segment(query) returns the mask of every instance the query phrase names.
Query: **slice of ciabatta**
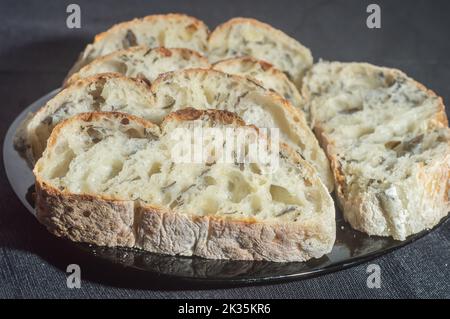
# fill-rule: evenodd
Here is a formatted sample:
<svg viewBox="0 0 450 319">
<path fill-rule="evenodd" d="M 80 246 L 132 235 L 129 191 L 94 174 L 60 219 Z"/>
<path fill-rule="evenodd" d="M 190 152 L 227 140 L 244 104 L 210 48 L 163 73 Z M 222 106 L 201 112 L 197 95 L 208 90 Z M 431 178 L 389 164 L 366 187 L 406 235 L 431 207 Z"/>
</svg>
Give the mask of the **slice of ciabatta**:
<svg viewBox="0 0 450 319">
<path fill-rule="evenodd" d="M 235 74 L 247 77 L 258 82 L 267 89 L 274 91 L 286 99 L 294 106 L 304 113 L 308 121 L 308 116 L 305 112 L 303 100 L 297 88 L 282 71 L 276 68 L 271 64 L 262 60 L 258 60 L 249 56 L 244 57 L 232 58 L 217 62 L 213 65 L 213 69 L 231 74 Z"/>
<path fill-rule="evenodd" d="M 187 109 L 169 115 L 159 127 L 142 119 L 121 113 L 83 113 L 60 123 L 53 131 L 46 150 L 34 169 L 37 190 L 36 209 L 38 218 L 53 234 L 77 241 L 107 246 L 122 246 L 139 248 L 152 252 L 175 255 L 198 256 L 217 259 L 266 260 L 279 262 L 302 261 L 319 257 L 331 250 L 335 239 L 334 207 L 331 197 L 311 166 L 285 145 L 281 145 L 276 155 L 280 163 L 274 171 L 268 170 L 265 164 L 257 161 L 241 163 L 219 162 L 217 153 L 209 153 L 208 161 L 195 163 L 174 161 L 173 154 L 179 146 L 173 136 L 177 129 L 182 129 L 189 133 L 196 129 L 243 130 L 254 138 L 245 140 L 243 150 L 250 147 L 249 141 L 263 142 L 264 138 L 254 126 L 247 126 L 234 114 L 223 111 L 203 111 Z M 201 141 L 203 147 L 211 146 L 212 140 L 204 137 Z M 231 143 L 237 153 L 235 144 Z"/>
<path fill-rule="evenodd" d="M 442 99 L 435 94 L 400 71 L 362 63 L 321 62 L 315 65 L 305 78 L 302 92 L 309 105 L 316 133 L 330 159 L 335 179 L 335 188 L 346 219 L 355 228 L 371 235 L 390 236 L 396 239 L 403 240 L 410 235 L 432 227 L 438 223 L 450 210 L 449 194 L 450 174 L 450 133 Z"/>
<path fill-rule="evenodd" d="M 133 114 L 144 118 L 151 119 L 154 112 L 149 109 L 153 102 L 150 89 L 146 82 L 136 79 L 127 78 L 118 74 L 102 74 L 81 80 L 66 88 L 59 93 L 34 114 L 28 117 L 16 134 L 15 143 L 16 149 L 20 150 L 22 154 L 32 167 L 42 154 L 45 148 L 49 137 L 54 127 L 61 121 L 79 113 L 98 111 L 118 111 Z"/>
<path fill-rule="evenodd" d="M 82 68 L 82 67 L 98 57 L 106 55 L 115 51 L 139 45 L 145 45 L 150 47 L 185 48 L 197 51 L 202 53 L 206 53 L 207 47 L 207 40 L 209 33 L 208 27 L 201 21 L 193 17 L 182 14 L 163 14 L 159 15 L 152 15 L 117 24 L 106 31 L 96 35 L 93 43 L 88 45 L 80 55 L 78 60 L 69 72 L 68 77 Z"/>
<path fill-rule="evenodd" d="M 170 112 L 193 105 L 201 109 L 214 109 L 225 110 L 236 113 L 240 117 L 248 124 L 252 124 L 261 128 L 278 128 L 282 141 L 288 144 L 313 166 L 318 171 L 324 183 L 331 192 L 333 188 L 333 180 L 328 160 L 311 130 L 305 120 L 304 115 L 279 95 L 266 89 L 250 79 L 235 75 L 227 74 L 216 70 L 194 69 L 187 69 L 162 75 L 152 85 L 152 94 L 155 98 L 153 108 Z"/>
<path fill-rule="evenodd" d="M 149 84 L 159 75 L 163 73 L 189 68 L 209 68 L 210 65 L 207 59 L 195 51 L 187 49 L 179 48 L 168 49 L 166 48 L 150 48 L 146 46 L 138 46 L 130 48 L 116 51 L 107 55 L 95 59 L 75 73 L 65 82 L 66 86 L 74 83 L 80 79 L 102 73 L 119 73 L 126 76 L 146 80 Z"/>
<path fill-rule="evenodd" d="M 227 58 L 245 56 L 252 56 L 258 59 L 271 63 L 276 67 L 286 73 L 290 80 L 292 80 L 297 87 L 301 86 L 302 78 L 307 69 L 311 67 L 313 63 L 313 59 L 310 50 L 291 37 L 267 24 L 254 19 L 246 18 L 234 18 L 218 26 L 211 34 L 208 40 L 208 55 L 211 62 L 216 62 Z"/>
</svg>

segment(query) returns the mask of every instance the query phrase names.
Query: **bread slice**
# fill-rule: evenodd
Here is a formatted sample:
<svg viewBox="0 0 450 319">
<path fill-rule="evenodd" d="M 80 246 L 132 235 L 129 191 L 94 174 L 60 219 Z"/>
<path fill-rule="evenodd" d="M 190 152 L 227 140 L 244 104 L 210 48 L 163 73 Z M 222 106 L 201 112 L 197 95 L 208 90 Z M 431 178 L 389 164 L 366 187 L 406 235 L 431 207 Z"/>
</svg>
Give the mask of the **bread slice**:
<svg viewBox="0 0 450 319">
<path fill-rule="evenodd" d="M 303 93 L 310 107 L 316 134 L 319 138 L 330 159 L 336 183 L 335 188 L 346 219 L 355 228 L 371 235 L 390 236 L 403 241 L 407 236 L 432 227 L 450 211 L 449 193 L 450 145 L 450 133 L 442 99 L 435 94 L 400 71 L 362 63 L 321 62 L 314 66 L 305 79 Z"/>
<path fill-rule="evenodd" d="M 116 51 L 105 56 L 97 58 L 82 68 L 68 79 L 65 84 L 66 86 L 74 83 L 80 79 L 102 73 L 119 73 L 128 77 L 139 78 L 145 80 L 150 83 L 159 75 L 166 72 L 189 68 L 210 68 L 208 60 L 197 52 L 187 49 L 150 48 L 146 46 L 138 46 L 130 48 Z"/>
<path fill-rule="evenodd" d="M 119 111 L 133 114 L 141 117 L 150 119 L 155 112 L 149 109 L 153 102 L 149 86 L 146 82 L 136 79 L 127 78 L 117 74 L 103 74 L 80 80 L 72 85 L 62 90 L 35 114 L 29 115 L 16 134 L 15 142 L 15 146 L 27 160 L 30 166 L 34 166 L 35 162 L 40 158 L 46 146 L 49 137 L 54 127 L 61 121 L 79 113 L 97 111 Z"/>
<path fill-rule="evenodd" d="M 106 31 L 96 35 L 93 43 L 88 45 L 80 55 L 78 60 L 69 72 L 68 77 L 96 58 L 106 55 L 115 51 L 139 45 L 146 45 L 150 47 L 185 48 L 205 53 L 207 48 L 207 41 L 209 30 L 207 26 L 201 21 L 193 17 L 182 14 L 163 14 L 161 15 L 151 15 L 141 18 L 117 24 Z"/>
<path fill-rule="evenodd" d="M 234 18 L 218 26 L 211 34 L 208 41 L 208 55 L 211 62 L 216 62 L 227 58 L 245 56 L 251 56 L 271 63 L 281 70 L 300 88 L 303 76 L 306 70 L 312 66 L 313 60 L 310 50 L 291 37 L 267 24 L 254 19 L 246 18 Z"/>
<path fill-rule="evenodd" d="M 161 75 L 153 84 L 151 90 L 154 97 L 154 108 L 169 112 L 195 105 L 198 109 L 216 109 L 225 110 L 236 113 L 240 117 L 248 124 L 252 124 L 261 128 L 279 128 L 280 138 L 297 152 L 315 168 L 330 191 L 333 189 L 333 181 L 329 163 L 324 152 L 320 147 L 315 137 L 305 120 L 303 115 L 287 101 L 277 94 L 267 90 L 254 81 L 240 76 L 227 74 L 216 70 L 194 69 L 188 69 Z"/>
<path fill-rule="evenodd" d="M 246 130 L 257 142 L 265 138 L 252 126 L 245 126 L 241 120 L 230 112 L 187 109 L 169 115 L 159 127 L 142 119 L 119 113 L 87 113 L 78 115 L 63 122 L 54 129 L 43 157 L 37 162 L 34 171 L 36 177 L 37 195 L 36 207 L 38 219 L 55 235 L 67 237 L 71 240 L 92 243 L 97 245 L 134 247 L 157 253 L 221 259 L 288 261 L 302 261 L 321 256 L 331 250 L 335 239 L 334 207 L 331 197 L 311 166 L 285 145 L 279 147 L 279 167 L 273 172 L 268 171 L 264 165 L 256 161 L 242 164 L 219 162 L 213 152 L 206 163 L 180 163 L 173 160 L 172 153 L 178 146 L 172 135 L 176 129 L 186 129 L 188 133 L 197 128 L 231 129 L 234 133 L 237 129 Z M 211 142 L 208 138 L 200 140 L 206 148 Z"/>
<path fill-rule="evenodd" d="M 245 57 L 232 58 L 220 61 L 213 65 L 213 69 L 231 74 L 235 74 L 247 77 L 258 82 L 267 89 L 274 91 L 283 97 L 299 110 L 304 113 L 308 121 L 308 117 L 305 112 L 303 100 L 297 88 L 288 78 L 284 73 L 269 63 L 249 56 Z"/>
</svg>

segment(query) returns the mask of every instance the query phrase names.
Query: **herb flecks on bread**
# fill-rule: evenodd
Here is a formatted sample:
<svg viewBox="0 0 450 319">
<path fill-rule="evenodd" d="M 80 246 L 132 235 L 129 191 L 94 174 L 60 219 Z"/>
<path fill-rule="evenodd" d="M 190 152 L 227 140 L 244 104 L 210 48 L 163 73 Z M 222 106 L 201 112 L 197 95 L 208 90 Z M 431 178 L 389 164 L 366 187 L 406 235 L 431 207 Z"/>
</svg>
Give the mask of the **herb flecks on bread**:
<svg viewBox="0 0 450 319">
<path fill-rule="evenodd" d="M 291 37 L 267 24 L 254 19 L 246 18 L 233 18 L 217 27 L 211 34 L 208 40 L 208 55 L 211 62 L 216 62 L 228 58 L 244 56 L 252 56 L 258 59 L 269 62 L 284 72 L 294 83 L 297 87 L 300 87 L 304 73 L 313 65 L 313 59 L 310 50 Z"/>
<path fill-rule="evenodd" d="M 398 70 L 379 67 L 363 63 L 353 63 L 323 62 L 315 65 L 305 79 L 302 92 L 308 103 L 316 133 L 331 162 L 335 179 L 335 186 L 340 204 L 343 209 L 345 217 L 353 227 L 372 235 L 391 236 L 402 241 L 409 235 L 434 227 L 450 210 L 449 193 L 450 173 L 450 133 L 442 99 Z"/>
<path fill-rule="evenodd" d="M 116 51 L 107 55 L 95 59 L 67 79 L 66 86 L 74 83 L 80 79 L 103 73 L 118 73 L 128 77 L 137 78 L 147 81 L 149 83 L 153 82 L 160 74 L 173 71 L 189 68 L 210 68 L 208 60 L 197 52 L 187 49 L 169 49 L 160 47 L 156 48 L 151 48 L 147 46 L 138 46 L 130 48 Z"/>
<path fill-rule="evenodd" d="M 52 129 L 61 120 L 82 112 L 103 111 L 119 111 L 139 116 L 157 123 L 161 122 L 166 115 L 173 111 L 193 106 L 202 109 L 216 109 L 234 112 L 248 123 L 263 128 L 279 128 L 282 141 L 288 144 L 315 168 L 330 191 L 333 187 L 331 170 L 327 159 L 301 113 L 279 95 L 267 90 L 257 83 L 243 77 L 226 74 L 220 71 L 204 69 L 189 69 L 180 71 L 166 73 L 157 78 L 149 88 L 145 82 L 116 75 L 100 75 L 78 81 L 61 92 L 36 113 L 27 126 L 25 142 L 28 146 L 28 160 L 32 163 L 38 159 L 44 149 Z"/>
<path fill-rule="evenodd" d="M 235 74 L 247 77 L 258 82 L 267 89 L 277 93 L 287 100 L 300 111 L 304 113 L 307 120 L 309 119 L 309 115 L 305 111 L 303 98 L 301 96 L 297 88 L 288 78 L 285 73 L 275 67 L 270 63 L 248 56 L 244 57 L 232 58 L 220 61 L 213 65 L 213 69 L 231 74 Z"/>
<path fill-rule="evenodd" d="M 94 42 L 88 45 L 80 55 L 79 59 L 69 72 L 68 77 L 96 58 L 106 55 L 115 51 L 141 45 L 145 45 L 153 48 L 157 47 L 176 48 L 186 48 L 206 54 L 207 46 L 207 40 L 209 33 L 209 29 L 203 22 L 193 17 L 182 14 L 162 14 L 160 15 L 152 15 L 117 24 L 106 31 L 96 35 Z"/>
</svg>

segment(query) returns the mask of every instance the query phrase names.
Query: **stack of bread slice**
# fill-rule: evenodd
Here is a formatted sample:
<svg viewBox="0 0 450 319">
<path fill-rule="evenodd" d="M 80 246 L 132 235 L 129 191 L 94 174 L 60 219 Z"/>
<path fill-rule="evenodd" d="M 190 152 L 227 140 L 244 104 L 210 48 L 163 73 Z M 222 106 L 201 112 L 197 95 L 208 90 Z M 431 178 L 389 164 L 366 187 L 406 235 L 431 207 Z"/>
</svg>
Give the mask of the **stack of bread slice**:
<svg viewBox="0 0 450 319">
<path fill-rule="evenodd" d="M 281 262 L 318 258 L 331 251 L 335 238 L 335 213 L 331 193 L 335 189 L 345 217 L 353 227 L 373 235 L 390 236 L 399 239 L 436 225 L 449 211 L 449 183 L 450 137 L 446 116 L 441 99 L 398 71 L 363 64 L 319 63 L 314 65 L 310 50 L 281 31 L 253 19 L 235 18 L 219 26 L 211 33 L 202 21 L 180 14 L 150 16 L 119 24 L 99 35 L 87 46 L 65 80 L 64 89 L 21 125 L 16 138 L 16 145 L 34 169 L 37 193 L 36 209 L 39 220 L 53 233 L 73 240 L 100 245 L 134 247 L 152 252 L 221 259 L 267 260 Z M 170 152 L 178 147 L 171 134 L 177 129 L 213 128 L 221 130 L 243 130 L 253 136 L 253 141 L 272 143 L 263 129 L 276 129 L 279 133 L 278 167 L 274 172 L 257 160 L 251 163 L 219 162 L 213 152 L 207 162 L 175 163 Z M 203 147 L 210 147 L 211 139 L 202 139 Z"/>
</svg>

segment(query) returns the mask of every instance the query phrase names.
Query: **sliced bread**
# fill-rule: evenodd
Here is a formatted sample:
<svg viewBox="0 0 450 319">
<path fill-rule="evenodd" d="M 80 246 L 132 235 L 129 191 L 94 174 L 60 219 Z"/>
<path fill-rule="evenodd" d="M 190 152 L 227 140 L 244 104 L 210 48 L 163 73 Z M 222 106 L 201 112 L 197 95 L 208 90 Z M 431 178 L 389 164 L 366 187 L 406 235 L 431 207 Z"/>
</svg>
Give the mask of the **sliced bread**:
<svg viewBox="0 0 450 319">
<path fill-rule="evenodd" d="M 302 91 L 310 109 L 316 134 L 330 159 L 335 179 L 335 188 L 346 219 L 355 228 L 371 235 L 390 236 L 403 241 L 407 236 L 432 227 L 438 223 L 450 210 L 449 193 L 450 187 L 450 133 L 442 99 L 435 94 L 400 71 L 362 63 L 321 62 L 315 65 L 306 77 Z"/>
<path fill-rule="evenodd" d="M 60 93 L 43 107 L 27 124 L 26 135 L 23 139 L 30 163 L 34 163 L 42 154 L 53 127 L 62 120 L 79 113 L 91 111 L 118 111 L 133 114 L 158 123 L 170 112 L 195 105 L 201 109 L 221 109 L 235 112 L 248 123 L 264 128 L 278 127 L 283 141 L 287 143 L 316 168 L 326 186 L 331 191 L 333 187 L 332 173 L 328 161 L 303 116 L 288 102 L 278 95 L 265 89 L 258 84 L 248 79 L 214 70 L 200 69 L 188 69 L 180 71 L 167 73 L 157 78 L 150 89 L 145 82 L 131 79 L 115 74 L 106 74 L 80 80 Z"/>
<path fill-rule="evenodd" d="M 200 163 L 179 163 L 173 160 L 171 153 L 177 146 L 171 134 L 178 128 L 191 130 L 196 128 L 245 129 L 258 140 L 265 139 L 254 126 L 245 126 L 241 120 L 230 112 L 187 109 L 169 115 L 160 127 L 139 118 L 120 113 L 84 113 L 64 121 L 53 130 L 46 150 L 34 169 L 37 192 L 36 207 L 38 219 L 54 234 L 78 241 L 100 245 L 134 247 L 158 253 L 219 259 L 264 260 L 279 262 L 302 261 L 321 256 L 331 250 L 335 239 L 334 207 L 331 197 L 311 166 L 285 145 L 280 145 L 278 169 L 270 173 L 258 162 L 239 164 L 212 161 Z M 207 147 L 209 139 L 203 139 L 202 144 Z"/>
<path fill-rule="evenodd" d="M 209 30 L 207 26 L 201 21 L 193 17 L 182 14 L 163 14 L 161 15 L 151 15 L 141 18 L 117 24 L 106 31 L 96 35 L 93 43 L 88 45 L 80 55 L 78 60 L 69 72 L 68 76 L 78 71 L 84 66 L 96 58 L 100 57 L 118 50 L 140 45 L 146 45 L 150 47 L 185 48 L 205 53 L 207 49 L 207 41 Z"/>
<path fill-rule="evenodd" d="M 304 113 L 308 121 L 308 117 L 305 112 L 303 100 L 297 88 L 288 78 L 285 73 L 271 65 L 270 63 L 248 56 L 244 57 L 232 58 L 220 61 L 213 65 L 213 69 L 221 71 L 226 73 L 239 75 L 251 78 L 253 80 L 258 82 L 267 89 L 274 91 L 286 99 L 294 106 Z"/>
<path fill-rule="evenodd" d="M 219 26 L 211 33 L 208 42 L 208 55 L 211 62 L 215 62 L 232 57 L 251 56 L 268 62 L 283 71 L 300 89 L 303 75 L 313 64 L 313 59 L 310 50 L 291 37 L 267 24 L 254 19 L 246 18 L 234 18 Z"/>
<path fill-rule="evenodd" d="M 107 55 L 95 59 L 75 73 L 65 82 L 66 86 L 74 83 L 80 79 L 102 73 L 119 73 L 128 77 L 139 78 L 145 80 L 150 83 L 159 75 L 166 72 L 189 68 L 209 68 L 210 66 L 207 59 L 198 53 L 188 49 L 184 49 L 150 48 L 146 46 L 139 46 L 116 51 Z"/>
<path fill-rule="evenodd" d="M 153 110 L 149 111 L 149 107 L 154 103 L 150 92 L 150 88 L 146 82 L 136 79 L 127 78 L 118 74 L 102 74 L 80 80 L 72 85 L 62 90 L 35 114 L 30 114 L 22 124 L 20 129 L 17 131 L 15 141 L 15 148 L 20 151 L 30 165 L 34 166 L 35 162 L 40 158 L 45 148 L 49 137 L 53 129 L 59 122 L 76 114 L 85 112 L 102 111 L 119 111 L 133 114 L 145 118 L 152 119 Z"/>
<path fill-rule="evenodd" d="M 188 69 L 161 75 L 153 84 L 151 89 L 154 97 L 154 108 L 169 112 L 195 105 L 199 109 L 216 109 L 225 110 L 236 113 L 240 117 L 248 124 L 252 124 L 261 128 L 279 128 L 281 140 L 290 145 L 295 151 L 316 168 L 322 180 L 329 190 L 333 190 L 333 180 L 328 160 L 311 130 L 307 124 L 303 115 L 286 100 L 279 95 L 266 89 L 250 79 L 235 75 L 227 74 L 216 70 L 194 69 Z"/>
</svg>

